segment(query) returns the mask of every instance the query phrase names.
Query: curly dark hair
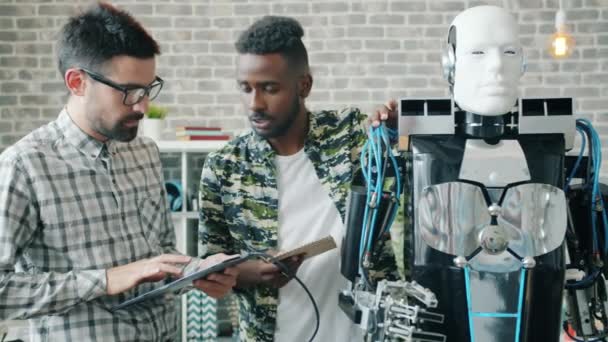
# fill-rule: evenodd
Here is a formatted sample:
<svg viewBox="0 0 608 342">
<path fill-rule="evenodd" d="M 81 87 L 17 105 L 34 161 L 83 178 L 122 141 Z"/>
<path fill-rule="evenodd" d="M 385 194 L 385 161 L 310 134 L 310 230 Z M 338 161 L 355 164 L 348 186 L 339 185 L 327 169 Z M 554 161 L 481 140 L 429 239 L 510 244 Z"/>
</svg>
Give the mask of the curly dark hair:
<svg viewBox="0 0 608 342">
<path fill-rule="evenodd" d="M 86 11 L 76 16 L 70 18 L 60 31 L 57 45 L 58 61 L 58 68 L 62 76 L 65 75 L 66 70 L 73 67 L 82 67 L 94 70 L 99 70 L 105 62 L 114 57 L 124 55 L 141 59 L 151 58 L 161 53 L 157 43 L 140 24 L 128 13 L 106 3 L 97 3 Z"/>
<path fill-rule="evenodd" d="M 265 16 L 252 24 L 248 29 L 241 33 L 240 37 L 235 44 L 236 50 L 241 54 L 254 54 L 259 55 L 277 53 L 284 57 L 290 66 L 295 67 L 302 67 L 308 70 L 308 56 L 307 51 L 301 39 L 304 35 L 304 30 L 298 21 L 290 17 L 276 16 Z"/>
</svg>

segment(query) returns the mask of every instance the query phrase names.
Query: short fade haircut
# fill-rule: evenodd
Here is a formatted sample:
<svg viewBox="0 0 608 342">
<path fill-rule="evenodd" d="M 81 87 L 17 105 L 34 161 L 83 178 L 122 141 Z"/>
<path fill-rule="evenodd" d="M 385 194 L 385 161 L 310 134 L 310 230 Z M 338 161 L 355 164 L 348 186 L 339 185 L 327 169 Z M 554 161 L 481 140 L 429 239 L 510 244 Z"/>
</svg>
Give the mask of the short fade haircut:
<svg viewBox="0 0 608 342">
<path fill-rule="evenodd" d="M 158 44 L 142 26 L 130 14 L 107 3 L 98 3 L 86 11 L 76 16 L 70 18 L 60 31 L 57 45 L 58 61 L 58 69 L 63 77 L 67 69 L 74 67 L 81 67 L 97 71 L 110 59 L 117 56 L 127 56 L 144 59 L 151 58 L 161 53 Z"/>
<path fill-rule="evenodd" d="M 260 55 L 276 53 L 280 54 L 287 62 L 291 67 L 302 68 L 307 71 L 309 66 L 307 51 L 301 39 L 304 35 L 304 30 L 298 21 L 292 18 L 280 16 L 265 16 L 251 25 L 246 31 L 242 32 L 239 38 L 235 44 L 236 49 L 239 54 L 251 54 Z"/>
</svg>

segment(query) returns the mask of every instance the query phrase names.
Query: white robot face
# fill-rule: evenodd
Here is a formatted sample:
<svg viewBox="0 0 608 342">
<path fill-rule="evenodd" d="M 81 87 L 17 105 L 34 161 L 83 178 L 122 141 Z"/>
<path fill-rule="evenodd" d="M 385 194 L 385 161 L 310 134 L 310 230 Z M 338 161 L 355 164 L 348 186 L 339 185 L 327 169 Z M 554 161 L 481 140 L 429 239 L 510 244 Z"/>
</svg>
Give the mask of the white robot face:
<svg viewBox="0 0 608 342">
<path fill-rule="evenodd" d="M 518 25 L 514 18 L 505 10 L 499 7 L 489 6 L 480 6 L 466 10 L 457 16 L 451 24 L 455 29 L 455 56 L 453 86 L 454 100 L 461 109 L 477 114 L 489 116 L 501 115 L 511 111 L 517 99 L 519 80 L 524 70 L 522 51 L 518 38 Z"/>
</svg>

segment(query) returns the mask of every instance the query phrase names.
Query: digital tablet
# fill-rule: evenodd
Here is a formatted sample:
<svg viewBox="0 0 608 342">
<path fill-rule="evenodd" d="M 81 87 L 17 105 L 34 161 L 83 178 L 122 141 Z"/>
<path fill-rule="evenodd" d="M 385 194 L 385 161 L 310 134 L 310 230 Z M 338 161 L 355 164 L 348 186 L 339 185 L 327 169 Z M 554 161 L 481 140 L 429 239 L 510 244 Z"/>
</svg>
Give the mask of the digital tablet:
<svg viewBox="0 0 608 342">
<path fill-rule="evenodd" d="M 229 267 L 237 265 L 253 257 L 251 254 L 242 254 L 226 260 L 207 268 L 199 270 L 171 282 L 158 288 L 128 300 L 112 308 L 111 311 L 116 311 L 152 298 L 164 295 L 168 293 L 174 293 L 188 286 L 191 286 L 194 280 L 203 278 L 211 274 L 220 272 Z"/>
</svg>

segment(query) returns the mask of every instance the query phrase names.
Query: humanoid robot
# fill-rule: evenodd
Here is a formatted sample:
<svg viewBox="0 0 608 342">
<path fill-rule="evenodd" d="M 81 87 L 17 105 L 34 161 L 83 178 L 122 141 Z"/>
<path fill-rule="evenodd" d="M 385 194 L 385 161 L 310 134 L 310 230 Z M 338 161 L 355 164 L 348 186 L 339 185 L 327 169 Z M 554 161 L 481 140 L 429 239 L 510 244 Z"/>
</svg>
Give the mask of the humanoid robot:
<svg viewBox="0 0 608 342">
<path fill-rule="evenodd" d="M 567 225 L 567 202 L 563 191 L 565 151 L 572 148 L 575 129 L 571 99 L 540 99 L 518 100 L 518 82 L 525 69 L 525 61 L 518 38 L 518 25 L 514 18 L 501 7 L 479 6 L 464 11 L 455 18 L 449 29 L 447 50 L 443 59 L 444 75 L 450 84 L 453 100 L 401 100 L 400 137 L 407 137 L 411 157 L 411 207 L 409 211 L 413 221 L 411 260 L 412 278 L 435 293 L 446 321 L 435 330 L 446 335 L 448 341 L 558 341 L 561 328 L 562 295 L 565 272 L 564 238 Z"/>
<path fill-rule="evenodd" d="M 399 101 L 399 128 L 400 146 L 407 151 L 408 159 L 402 171 L 409 205 L 406 212 L 412 223 L 408 253 L 412 282 L 391 283 L 394 288 L 399 288 L 408 308 L 422 306 L 421 315 L 404 322 L 409 330 L 403 334 L 392 334 L 387 327 L 403 317 L 385 310 L 399 295 L 397 290 L 382 292 L 387 284 L 379 284 L 377 292 L 368 298 L 363 293 L 374 293 L 370 289 L 341 293 L 340 300 L 341 307 L 372 336 L 371 341 L 398 339 L 409 341 L 559 341 L 562 325 L 562 303 L 567 257 L 564 241 L 567 228 L 574 228 L 564 190 L 566 152 L 573 147 L 575 128 L 572 100 L 568 98 L 536 99 L 518 99 L 518 85 L 526 65 L 518 35 L 518 23 L 505 9 L 492 6 L 479 6 L 465 10 L 454 19 L 448 31 L 448 42 L 442 63 L 445 77 L 450 85 L 452 99 L 403 99 Z M 350 217 L 356 217 L 360 208 L 355 195 L 351 195 Z M 347 220 L 347 247 L 353 235 L 352 220 Z M 586 261 L 589 249 L 578 248 L 578 259 Z M 354 282 L 357 277 L 343 267 L 343 274 Z M 588 302 L 583 295 L 578 306 L 583 308 Z M 571 234 L 577 236 L 581 230 L 571 229 Z"/>
</svg>

